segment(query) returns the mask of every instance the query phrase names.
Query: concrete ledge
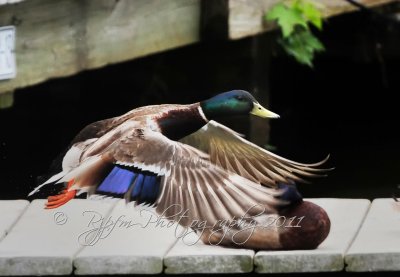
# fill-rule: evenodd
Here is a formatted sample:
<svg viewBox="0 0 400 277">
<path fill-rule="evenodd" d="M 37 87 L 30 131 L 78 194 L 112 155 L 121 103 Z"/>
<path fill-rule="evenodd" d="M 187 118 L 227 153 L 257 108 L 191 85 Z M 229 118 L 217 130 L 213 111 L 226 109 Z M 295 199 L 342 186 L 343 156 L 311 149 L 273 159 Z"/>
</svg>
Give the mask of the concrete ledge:
<svg viewBox="0 0 400 277">
<path fill-rule="evenodd" d="M 375 199 L 371 206 L 369 200 L 361 199 L 308 199 L 324 208 L 330 217 L 332 225 L 330 235 L 317 249 L 301 251 L 260 251 L 255 254 L 253 250 L 229 248 L 218 246 L 204 245 L 193 232 L 181 238 L 183 228 L 157 217 L 151 207 L 133 207 L 133 203 L 127 205 L 122 201 L 100 201 L 76 199 L 55 210 L 43 210 L 45 200 L 35 200 L 31 204 L 24 200 L 0 201 L 0 209 L 7 212 L 0 219 L 0 230 L 3 234 L 9 232 L 0 243 L 0 276 L 19 275 L 71 275 L 75 266 L 75 275 L 128 274 L 154 274 L 164 272 L 169 274 L 204 273 L 237 273 L 252 272 L 254 263 L 256 272 L 265 273 L 325 272 L 343 270 L 345 261 L 347 265 L 346 270 L 354 272 L 373 271 L 400 271 L 400 205 L 391 199 Z M 84 212 L 92 213 L 83 217 Z M 57 212 L 65 217 L 57 217 Z"/>
<path fill-rule="evenodd" d="M 19 218 L 25 210 L 28 205 L 29 205 L 29 201 L 23 200 L 1 200 L 0 203 L 0 211 L 3 211 L 1 216 L 0 219 L 0 241 L 6 236 L 9 231 Z"/>
<path fill-rule="evenodd" d="M 7 276 L 14 275 L 12 276 L 33 275 L 70 275 L 72 272 L 72 257 L 66 256 L 62 257 L 42 256 L 22 256 L 12 257 L 0 257 L 0 276 Z"/>
<path fill-rule="evenodd" d="M 308 272 L 324 272 L 341 271 L 344 267 L 343 257 L 346 250 L 354 238 L 362 223 L 370 204 L 370 200 L 360 199 L 306 199 L 324 208 L 330 217 L 331 223 L 331 230 L 329 235 L 325 241 L 315 250 L 281 251 L 260 251 L 255 255 L 254 262 L 256 268 L 256 272 L 263 273 L 285 273 Z"/>
<path fill-rule="evenodd" d="M 45 200 L 36 200 L 31 203 L 25 212 L 12 229 L 12 231 L 0 242 L 0 275 L 6 276 L 13 275 L 69 275 L 73 272 L 72 262 L 77 251 L 82 247 L 79 241 L 79 237 L 88 227 L 89 218 L 82 216 L 83 212 L 93 210 L 106 214 L 112 207 L 115 203 L 75 199 L 63 206 L 54 210 L 45 210 L 44 207 Z"/>
<path fill-rule="evenodd" d="M 164 263 L 166 267 L 165 273 L 177 274 L 198 273 L 242 273 L 251 272 L 253 269 L 253 260 L 254 252 L 253 250 L 241 249 L 227 248 L 220 246 L 205 245 L 198 237 L 195 233 L 188 233 L 187 235 L 177 241 L 177 243 L 168 253 L 164 258 Z"/>
<path fill-rule="evenodd" d="M 400 205 L 392 199 L 375 199 L 372 204 L 364 223 L 357 237 L 345 257 L 345 261 L 347 265 L 346 271 L 358 272 L 375 271 L 396 271 L 400 270 Z"/>
<path fill-rule="evenodd" d="M 124 256 L 120 255 L 110 256 L 102 255 L 104 256 L 91 257 L 87 255 L 79 256 L 74 260 L 74 267 L 77 269 L 74 271 L 75 275 L 100 275 L 105 274 L 109 275 L 118 274 L 157 274 L 163 272 L 163 259 L 157 256 L 152 257 L 148 256 L 130 256 L 128 255 Z M 134 250 L 134 244 L 129 246 Z"/>
<path fill-rule="evenodd" d="M 289 251 L 286 253 L 278 252 L 280 253 L 263 253 L 255 256 L 256 272 L 261 273 L 269 272 L 270 273 L 288 273 L 301 272 L 340 271 L 344 268 L 343 255 L 333 251 L 325 253 L 315 250 L 315 252 L 306 250 L 302 251 Z"/>
<path fill-rule="evenodd" d="M 163 272 L 163 257 L 176 241 L 176 232 L 180 232 L 180 227 L 176 224 L 167 225 L 168 221 L 157 216 L 154 209 L 141 206 L 134 207 L 134 203 L 125 204 L 125 200 L 120 200 L 106 220 L 111 220 L 105 226 L 101 239 L 93 245 L 84 247 L 74 260 L 74 265 L 76 269 L 75 274 L 79 275 L 98 274 L 156 274 Z"/>
</svg>

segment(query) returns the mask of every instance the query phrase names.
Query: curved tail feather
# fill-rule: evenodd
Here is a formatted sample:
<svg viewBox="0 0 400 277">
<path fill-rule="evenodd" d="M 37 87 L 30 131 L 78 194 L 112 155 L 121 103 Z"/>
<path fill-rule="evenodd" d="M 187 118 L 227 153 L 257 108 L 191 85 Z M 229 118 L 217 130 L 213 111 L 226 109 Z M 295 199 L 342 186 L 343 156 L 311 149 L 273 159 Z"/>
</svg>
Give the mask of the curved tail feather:
<svg viewBox="0 0 400 277">
<path fill-rule="evenodd" d="M 78 191 L 83 192 L 93 191 L 97 194 L 101 194 L 116 197 L 122 197 L 128 201 L 136 201 L 136 204 L 154 204 L 159 194 L 161 177 L 154 173 L 127 166 L 117 165 L 112 166 L 112 168 L 97 176 L 93 176 L 93 171 L 90 169 L 99 169 L 96 165 L 96 161 L 91 161 L 85 170 L 77 169 L 70 171 L 64 171 L 55 175 L 42 184 L 35 188 L 29 195 L 30 196 L 38 191 L 45 185 L 53 183 L 68 182 L 67 187 L 60 194 L 48 197 L 47 209 L 57 208 L 75 197 Z M 101 169 L 108 167 L 99 165 Z M 103 173 L 105 177 L 100 177 Z M 87 188 L 94 187 L 90 190 Z"/>
<path fill-rule="evenodd" d="M 59 180 L 64 177 L 67 173 L 68 172 L 62 171 L 55 175 L 54 175 L 46 181 L 40 185 L 38 186 L 32 191 L 28 194 L 28 197 L 31 196 L 36 193 L 44 186 L 48 184 L 53 183 Z"/>
</svg>

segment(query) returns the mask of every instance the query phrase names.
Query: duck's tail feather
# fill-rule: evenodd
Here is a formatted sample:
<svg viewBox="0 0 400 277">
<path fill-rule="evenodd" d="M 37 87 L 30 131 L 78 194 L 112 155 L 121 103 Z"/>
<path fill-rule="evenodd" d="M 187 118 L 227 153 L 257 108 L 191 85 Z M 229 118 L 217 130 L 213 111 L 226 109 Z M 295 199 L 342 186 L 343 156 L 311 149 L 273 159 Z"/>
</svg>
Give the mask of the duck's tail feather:
<svg viewBox="0 0 400 277">
<path fill-rule="evenodd" d="M 56 174 L 51 177 L 46 181 L 38 186 L 28 194 L 28 198 L 29 197 L 36 193 L 44 186 L 48 184 L 54 183 L 56 182 L 65 176 L 68 172 L 63 171 Z"/>
<path fill-rule="evenodd" d="M 83 192 L 91 192 L 95 190 L 97 186 L 107 175 L 110 171 L 113 165 L 108 160 L 104 159 L 100 156 L 96 156 L 89 158 L 77 167 L 65 170 L 53 176 L 33 190 L 29 195 L 30 196 L 39 191 L 44 186 L 48 184 L 53 184 L 55 188 L 59 183 L 62 187 L 62 189 L 58 188 L 55 194 L 48 197 L 48 201 L 46 205 L 46 209 L 52 209 L 63 205 Z"/>
<path fill-rule="evenodd" d="M 48 198 L 47 208 L 53 208 L 58 207 L 66 203 L 81 192 L 88 192 L 89 196 L 96 194 L 104 195 L 114 197 L 125 198 L 126 202 L 135 201 L 135 205 L 142 204 L 154 205 L 159 194 L 160 188 L 161 177 L 154 173 L 136 168 L 120 165 L 116 165 L 108 162 L 99 157 L 93 157 L 86 161 L 78 167 L 67 171 L 63 171 L 53 176 L 33 190 L 29 195 L 30 196 L 39 191 L 44 186 L 48 184 L 55 184 L 64 183 L 64 188 L 60 193 Z"/>
</svg>

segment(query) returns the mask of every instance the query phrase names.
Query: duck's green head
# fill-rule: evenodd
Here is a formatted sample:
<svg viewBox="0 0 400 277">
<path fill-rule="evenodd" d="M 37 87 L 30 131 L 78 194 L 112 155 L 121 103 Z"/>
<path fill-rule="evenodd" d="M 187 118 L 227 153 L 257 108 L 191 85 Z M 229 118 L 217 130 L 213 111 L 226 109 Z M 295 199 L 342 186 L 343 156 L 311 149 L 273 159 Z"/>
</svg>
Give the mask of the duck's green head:
<svg viewBox="0 0 400 277">
<path fill-rule="evenodd" d="M 242 90 L 235 90 L 219 94 L 207 100 L 200 102 L 201 107 L 205 115 L 209 119 L 213 119 L 220 116 L 241 115 L 252 114 L 264 118 L 279 118 L 279 115 L 272 112 L 261 106 L 258 102 L 249 92 Z"/>
</svg>

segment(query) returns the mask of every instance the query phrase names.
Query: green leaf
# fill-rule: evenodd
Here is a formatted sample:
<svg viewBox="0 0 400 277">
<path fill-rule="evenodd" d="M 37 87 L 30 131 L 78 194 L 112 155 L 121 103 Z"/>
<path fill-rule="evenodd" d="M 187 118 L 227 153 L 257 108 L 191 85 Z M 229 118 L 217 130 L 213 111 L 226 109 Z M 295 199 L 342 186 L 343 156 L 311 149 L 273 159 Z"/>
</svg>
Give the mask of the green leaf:
<svg viewBox="0 0 400 277">
<path fill-rule="evenodd" d="M 281 3 L 276 5 L 270 10 L 266 16 L 266 20 L 275 20 L 282 29 L 283 37 L 287 37 L 291 35 L 296 25 L 303 26 L 304 28 L 308 28 L 307 22 L 305 18 L 304 18 L 299 10 L 289 8 Z"/>
<path fill-rule="evenodd" d="M 312 67 L 312 61 L 316 52 L 324 51 L 324 47 L 320 41 L 308 30 L 304 30 L 299 31 L 287 38 L 281 39 L 279 42 L 287 53 L 295 58 L 298 62 Z"/>
<path fill-rule="evenodd" d="M 320 52 L 325 50 L 325 48 L 318 38 L 313 35 L 310 31 L 306 32 L 303 32 L 302 37 L 303 42 L 306 43 L 309 48 L 316 52 Z"/>
<path fill-rule="evenodd" d="M 323 45 L 311 32 L 308 25 L 312 25 L 321 30 L 322 28 L 322 14 L 320 10 L 320 4 L 311 0 L 289 0 L 291 1 L 286 1 L 287 5 L 280 3 L 276 4 L 268 13 L 265 18 L 268 20 L 273 20 L 277 22 L 282 31 L 282 37 L 279 42 L 287 53 L 295 58 L 298 62 L 313 67 L 312 63 L 315 53 L 326 50 Z"/>
<path fill-rule="evenodd" d="M 321 11 L 317 8 L 316 4 L 310 1 L 295 1 L 296 5 L 296 7 L 308 21 L 320 30 L 322 29 L 322 15 Z"/>
</svg>

